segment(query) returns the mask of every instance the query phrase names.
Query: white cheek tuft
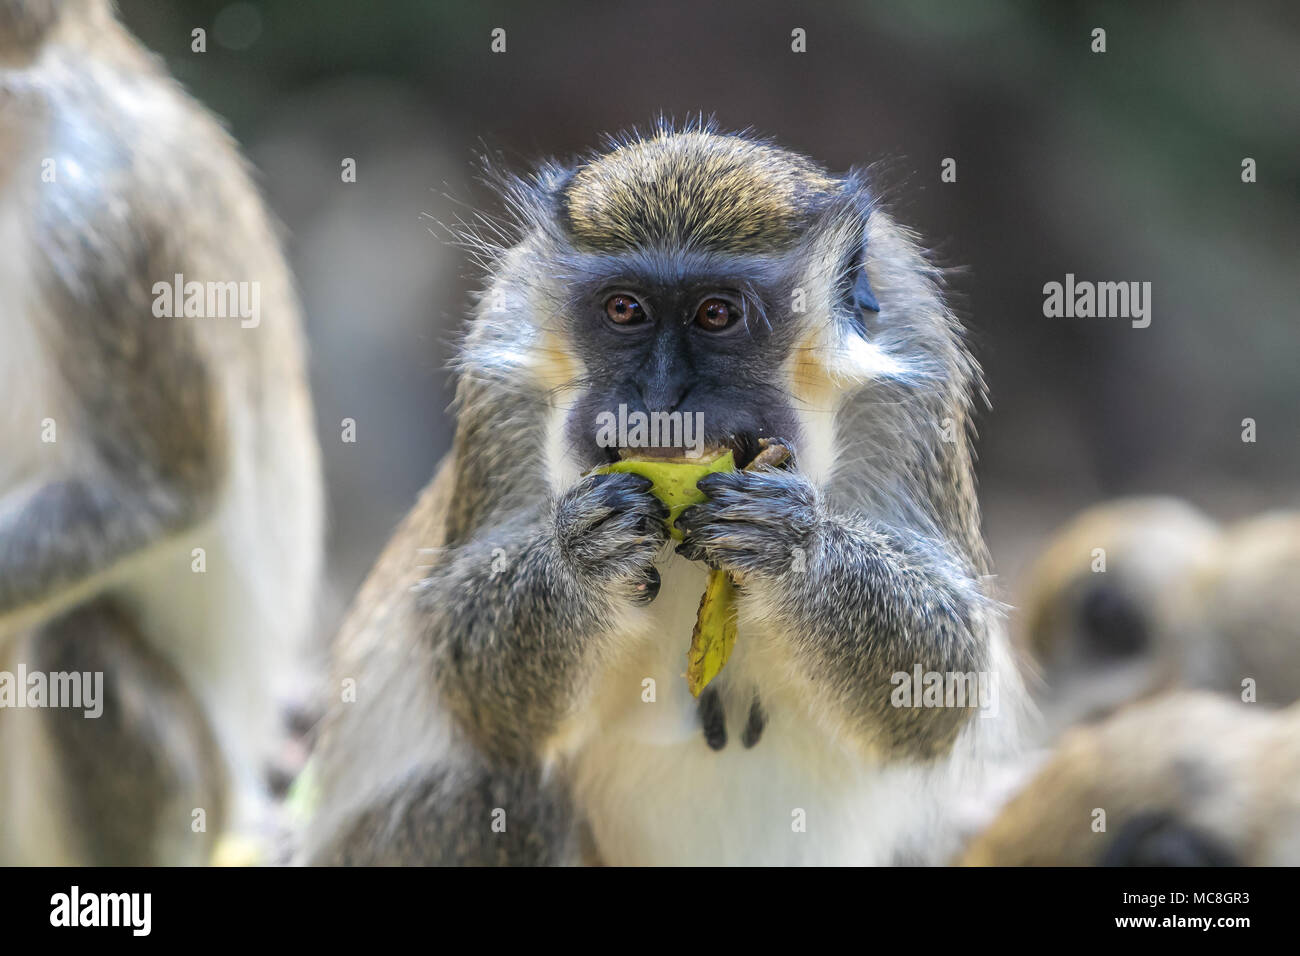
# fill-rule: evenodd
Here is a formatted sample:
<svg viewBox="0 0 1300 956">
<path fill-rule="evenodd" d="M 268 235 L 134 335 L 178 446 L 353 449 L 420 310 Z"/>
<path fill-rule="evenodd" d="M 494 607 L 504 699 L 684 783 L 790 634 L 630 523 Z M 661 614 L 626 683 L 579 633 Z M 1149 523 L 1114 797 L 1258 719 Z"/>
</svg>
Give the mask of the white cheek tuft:
<svg viewBox="0 0 1300 956">
<path fill-rule="evenodd" d="M 864 384 L 882 379 L 905 380 L 912 377 L 914 370 L 906 363 L 900 360 L 881 347 L 856 334 L 848 334 L 836 352 L 835 359 L 828 364 L 833 374 L 839 374 L 847 383 Z"/>
</svg>

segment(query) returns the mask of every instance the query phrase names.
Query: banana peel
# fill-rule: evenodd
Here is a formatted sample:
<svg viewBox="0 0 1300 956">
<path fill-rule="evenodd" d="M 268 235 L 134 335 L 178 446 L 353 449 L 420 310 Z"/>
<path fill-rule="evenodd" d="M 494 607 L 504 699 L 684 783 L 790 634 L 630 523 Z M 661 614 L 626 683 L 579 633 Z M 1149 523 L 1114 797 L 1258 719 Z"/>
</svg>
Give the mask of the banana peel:
<svg viewBox="0 0 1300 956">
<path fill-rule="evenodd" d="M 723 570 L 711 569 L 699 606 L 687 658 L 686 680 L 691 694 L 696 698 L 721 671 L 734 648 L 737 636 L 736 582 L 731 574 Z M 728 450 L 706 461 L 663 458 L 626 458 L 616 463 L 597 469 L 596 473 L 634 473 L 652 480 L 651 492 L 670 510 L 666 522 L 671 536 L 679 542 L 683 537 L 673 522 L 688 507 L 706 501 L 708 497 L 697 488 L 697 482 L 709 473 L 735 471 L 734 453 Z M 764 439 L 760 442 L 761 452 L 745 470 L 763 466 L 776 467 L 789 457 L 789 449 L 782 444 Z"/>
</svg>

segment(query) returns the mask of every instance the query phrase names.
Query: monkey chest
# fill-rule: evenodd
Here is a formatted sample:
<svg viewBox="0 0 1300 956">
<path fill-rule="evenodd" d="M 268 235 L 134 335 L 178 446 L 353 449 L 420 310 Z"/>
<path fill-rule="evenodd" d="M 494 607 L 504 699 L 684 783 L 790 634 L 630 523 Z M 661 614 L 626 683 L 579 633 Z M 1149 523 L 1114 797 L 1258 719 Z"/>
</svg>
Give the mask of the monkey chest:
<svg viewBox="0 0 1300 956">
<path fill-rule="evenodd" d="M 663 585 L 639 637 L 629 642 L 623 661 L 602 677 L 582 744 L 572 762 L 575 797 L 588 820 L 602 860 L 611 864 L 866 864 L 894 862 L 926 814 L 926 784 L 911 771 L 869 764 L 813 719 L 810 703 L 791 699 L 791 682 L 781 676 L 780 636 L 742 625 L 734 653 L 721 674 L 697 700 L 690 695 L 683 676 L 694 613 L 705 577 L 686 562 L 674 561 L 662 571 Z"/>
<path fill-rule="evenodd" d="M 646 734 L 647 726 L 613 726 L 591 738 L 574 763 L 574 796 L 588 823 L 600 858 L 609 865 L 880 865 L 913 857 L 916 835 L 932 812 L 926 782 L 907 769 L 866 765 L 845 752 L 818 727 L 773 710 L 759 739 L 751 745 L 730 736 L 722 748 L 707 739 L 698 725 L 688 734 L 686 716 L 674 719 L 679 735 L 674 740 L 667 727 Z"/>
</svg>

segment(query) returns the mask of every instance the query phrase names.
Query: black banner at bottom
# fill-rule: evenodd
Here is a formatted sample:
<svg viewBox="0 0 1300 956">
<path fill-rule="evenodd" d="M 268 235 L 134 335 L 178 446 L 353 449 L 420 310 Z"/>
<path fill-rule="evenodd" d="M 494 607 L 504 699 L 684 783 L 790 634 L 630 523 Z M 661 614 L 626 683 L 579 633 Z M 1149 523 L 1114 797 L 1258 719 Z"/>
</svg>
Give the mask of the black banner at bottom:
<svg viewBox="0 0 1300 956">
<path fill-rule="evenodd" d="M 922 869 L 797 871 L 785 870 L 587 870 L 169 869 L 40 869 L 0 870 L 6 885 L 0 898 L 7 943 L 34 937 L 76 936 L 76 942 L 197 939 L 209 944 L 276 941 L 341 943 L 417 933 L 441 922 L 457 922 L 457 937 L 466 932 L 497 942 L 512 930 L 531 935 L 589 934 L 598 924 L 625 923 L 637 936 L 647 929 L 686 941 L 724 932 L 730 941 L 750 926 L 768 933 L 777 921 L 802 934 L 850 922 L 855 933 L 887 932 L 883 938 L 923 940 L 933 931 L 948 935 L 967 926 L 973 935 L 1038 941 L 1097 937 L 1184 940 L 1193 933 L 1228 941 L 1240 933 L 1288 926 L 1295 873 L 1286 869 L 1048 869 L 1026 870 Z"/>
</svg>

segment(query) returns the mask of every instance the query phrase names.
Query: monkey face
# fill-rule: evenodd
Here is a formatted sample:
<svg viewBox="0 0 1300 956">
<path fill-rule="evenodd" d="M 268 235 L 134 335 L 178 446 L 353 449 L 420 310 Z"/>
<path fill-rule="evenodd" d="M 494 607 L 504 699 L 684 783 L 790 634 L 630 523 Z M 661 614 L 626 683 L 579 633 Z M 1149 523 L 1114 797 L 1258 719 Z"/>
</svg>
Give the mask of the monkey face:
<svg viewBox="0 0 1300 956">
<path fill-rule="evenodd" d="M 664 126 L 651 136 L 632 138 L 568 167 L 548 165 L 531 179 L 506 182 L 505 198 L 520 226 L 522 243 L 501 256 L 489 326 L 482 334 L 485 366 L 522 367 L 551 397 L 562 392 L 564 459 L 583 470 L 615 460 L 621 449 L 678 457 L 731 448 L 742 467 L 757 454 L 759 438 L 781 439 L 808 470 L 830 473 L 831 417 L 846 391 L 891 377 L 914 394 L 970 369 L 951 345 L 948 320 L 941 308 L 894 309 L 886 328 L 872 325 L 866 314 L 882 312 L 868 278 L 867 236 L 872 233 L 872 199 L 863 175 L 833 176 L 805 158 L 767 143 L 699 128 L 676 131 Z M 935 302 L 923 260 L 910 258 L 883 219 L 875 230 L 883 260 L 874 267 L 895 280 L 894 293 L 915 304 Z M 524 328 L 502 327 L 492 315 L 521 318 Z"/>
<path fill-rule="evenodd" d="M 813 353 L 810 325 L 827 332 L 838 322 L 855 323 L 862 309 L 879 310 L 865 274 L 863 243 L 869 200 L 859 180 L 831 176 L 809 160 L 766 143 L 694 129 L 630 141 L 563 173 L 555 183 L 547 203 L 561 234 L 552 233 L 553 274 L 566 277 L 561 310 L 569 324 L 566 337 L 582 367 L 579 396 L 566 423 L 566 438 L 579 465 L 591 466 L 617 458 L 619 447 L 672 454 L 730 447 L 742 467 L 757 454 L 759 437 L 780 438 L 798 452 L 800 429 L 792 357 Z M 795 305 L 811 293 L 818 307 Z M 644 434 L 634 428 L 643 417 L 650 427 Z"/>
<path fill-rule="evenodd" d="M 756 455 L 760 437 L 779 437 L 797 446 L 799 428 L 783 380 L 783 368 L 790 345 L 790 323 L 770 305 L 781 300 L 779 277 L 763 274 L 759 264 L 736 261 L 729 270 L 682 269 L 686 257 L 640 256 L 636 262 L 620 262 L 606 274 L 593 276 L 575 296 L 570 312 L 571 337 L 585 372 L 581 391 L 566 422 L 566 439 L 583 468 L 618 459 L 620 449 L 634 449 L 637 454 L 695 455 L 710 449 L 731 448 L 741 468 Z"/>
</svg>

